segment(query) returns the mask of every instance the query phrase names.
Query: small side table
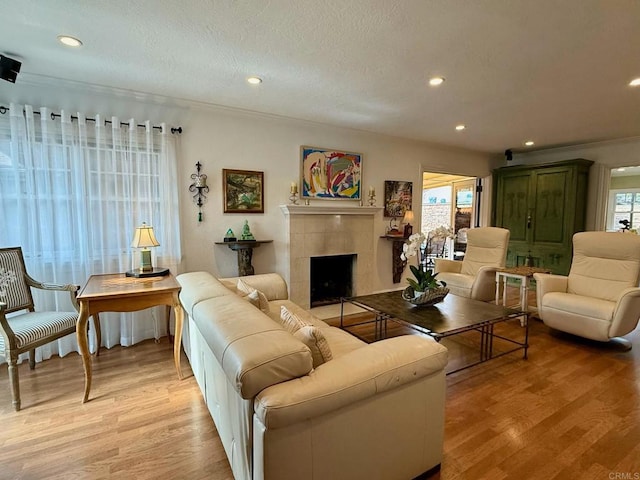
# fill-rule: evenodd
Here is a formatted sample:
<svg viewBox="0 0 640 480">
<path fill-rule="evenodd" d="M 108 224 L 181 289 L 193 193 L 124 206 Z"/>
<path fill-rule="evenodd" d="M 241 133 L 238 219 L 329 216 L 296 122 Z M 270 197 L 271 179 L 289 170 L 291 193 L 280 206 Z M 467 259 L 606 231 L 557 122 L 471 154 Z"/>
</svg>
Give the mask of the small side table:
<svg viewBox="0 0 640 480">
<path fill-rule="evenodd" d="M 123 272 L 116 274 L 92 275 L 77 297 L 79 304 L 79 315 L 76 327 L 76 334 L 85 373 L 85 387 L 83 403 L 88 402 L 92 378 L 92 371 L 91 358 L 87 341 L 87 323 L 90 316 L 97 316 L 101 312 L 130 312 L 163 305 L 174 308 L 175 314 L 174 361 L 179 380 L 182 380 L 180 361 L 182 329 L 183 325 L 183 311 L 178 298 L 181 287 L 172 275 L 144 278 L 127 277 Z"/>
<path fill-rule="evenodd" d="M 507 278 L 515 279 L 520 281 L 520 296 L 519 300 L 520 308 L 523 312 L 528 312 L 528 292 L 531 279 L 534 273 L 551 273 L 551 270 L 539 267 L 521 266 L 516 267 L 509 267 L 496 271 L 496 287 L 495 302 L 498 306 L 500 297 L 500 284 L 502 281 L 502 305 L 506 307 L 506 294 Z M 521 321 L 521 325 L 526 321 L 526 317 Z"/>
<path fill-rule="evenodd" d="M 262 244 L 267 243 L 272 243 L 274 240 L 264 240 L 246 241 L 239 240 L 241 241 L 223 242 L 215 242 L 216 245 L 225 245 L 237 252 L 238 270 L 239 277 L 240 276 L 254 275 L 254 268 L 251 263 L 252 259 L 253 249 L 258 247 Z"/>
</svg>

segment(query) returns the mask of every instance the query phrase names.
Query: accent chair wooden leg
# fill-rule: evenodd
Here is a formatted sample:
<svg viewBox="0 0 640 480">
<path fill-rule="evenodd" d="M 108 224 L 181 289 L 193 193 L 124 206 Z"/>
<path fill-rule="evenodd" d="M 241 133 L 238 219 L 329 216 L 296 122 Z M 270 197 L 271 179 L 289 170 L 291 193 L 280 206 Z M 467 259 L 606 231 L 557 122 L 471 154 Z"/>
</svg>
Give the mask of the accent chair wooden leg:
<svg viewBox="0 0 640 480">
<path fill-rule="evenodd" d="M 35 368 L 36 361 L 35 360 L 35 349 L 31 349 L 29 352 L 29 365 L 31 370 L 34 370 Z"/>
<path fill-rule="evenodd" d="M 18 367 L 17 362 L 17 354 L 10 354 L 8 360 L 8 372 L 11 386 L 12 396 L 12 403 L 15 411 L 20 411 L 21 405 L 19 383 Z"/>
</svg>

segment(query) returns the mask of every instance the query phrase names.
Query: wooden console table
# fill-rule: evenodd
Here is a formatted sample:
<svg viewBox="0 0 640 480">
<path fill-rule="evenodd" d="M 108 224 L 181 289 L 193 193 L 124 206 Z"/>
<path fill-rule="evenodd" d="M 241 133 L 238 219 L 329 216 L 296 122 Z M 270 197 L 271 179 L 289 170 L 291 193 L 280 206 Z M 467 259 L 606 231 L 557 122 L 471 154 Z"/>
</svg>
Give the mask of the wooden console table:
<svg viewBox="0 0 640 480">
<path fill-rule="evenodd" d="M 400 257 L 403 251 L 403 246 L 408 237 L 397 235 L 384 235 L 379 238 L 384 238 L 392 241 L 392 261 L 393 283 L 399 283 L 407 262 L 402 260 Z"/>
<path fill-rule="evenodd" d="M 254 275 L 254 269 L 251 263 L 252 259 L 253 249 L 258 247 L 262 244 L 267 243 L 272 243 L 274 240 L 264 240 L 246 241 L 238 240 L 240 241 L 224 242 L 215 242 L 216 245 L 225 245 L 237 252 L 238 270 L 239 277 L 240 276 Z"/>
</svg>

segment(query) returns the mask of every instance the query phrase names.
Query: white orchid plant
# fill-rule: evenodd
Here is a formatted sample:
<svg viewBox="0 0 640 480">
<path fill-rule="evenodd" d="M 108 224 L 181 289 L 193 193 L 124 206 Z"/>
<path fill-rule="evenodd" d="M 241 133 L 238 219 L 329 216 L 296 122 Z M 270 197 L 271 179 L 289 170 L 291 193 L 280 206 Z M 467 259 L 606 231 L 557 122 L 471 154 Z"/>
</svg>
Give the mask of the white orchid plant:
<svg viewBox="0 0 640 480">
<path fill-rule="evenodd" d="M 452 228 L 448 226 L 442 225 L 429 232 L 426 237 L 422 232 L 414 234 L 408 237 L 407 241 L 403 246 L 403 251 L 401 254 L 401 260 L 406 262 L 409 258 L 417 255 L 420 251 L 421 246 L 425 241 L 427 242 L 425 251 L 429 252 L 429 247 L 432 241 L 450 238 L 456 238 Z"/>
<path fill-rule="evenodd" d="M 451 228 L 443 225 L 429 232 L 427 236 L 420 232 L 409 236 L 403 247 L 403 251 L 400 256 L 403 262 L 407 262 L 408 258 L 418 255 L 425 240 L 427 243 L 426 247 L 428 252 L 430 243 L 436 239 L 441 239 L 454 238 L 454 233 Z M 424 270 L 411 264 L 410 268 L 416 280 L 407 278 L 407 281 L 412 288 L 414 292 L 423 292 L 427 290 L 442 287 L 446 287 L 446 282 L 437 280 L 437 273 L 434 273 L 429 269 Z M 420 257 L 418 256 L 418 263 L 420 263 Z"/>
</svg>

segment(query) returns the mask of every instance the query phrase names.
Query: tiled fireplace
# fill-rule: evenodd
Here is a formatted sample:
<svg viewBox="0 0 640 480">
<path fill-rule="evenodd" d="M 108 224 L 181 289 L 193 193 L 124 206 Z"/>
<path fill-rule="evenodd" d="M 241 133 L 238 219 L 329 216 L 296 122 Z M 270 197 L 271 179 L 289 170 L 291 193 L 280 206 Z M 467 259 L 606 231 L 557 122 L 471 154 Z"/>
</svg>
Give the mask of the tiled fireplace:
<svg viewBox="0 0 640 480">
<path fill-rule="evenodd" d="M 280 207 L 287 218 L 288 260 L 289 271 L 285 272 L 289 285 L 290 300 L 305 308 L 310 308 L 310 271 L 311 257 L 342 255 L 354 255 L 352 277 L 353 296 L 371 293 L 373 286 L 372 280 L 374 272 L 374 215 L 383 209 L 379 207 L 348 207 L 285 205 Z"/>
</svg>

